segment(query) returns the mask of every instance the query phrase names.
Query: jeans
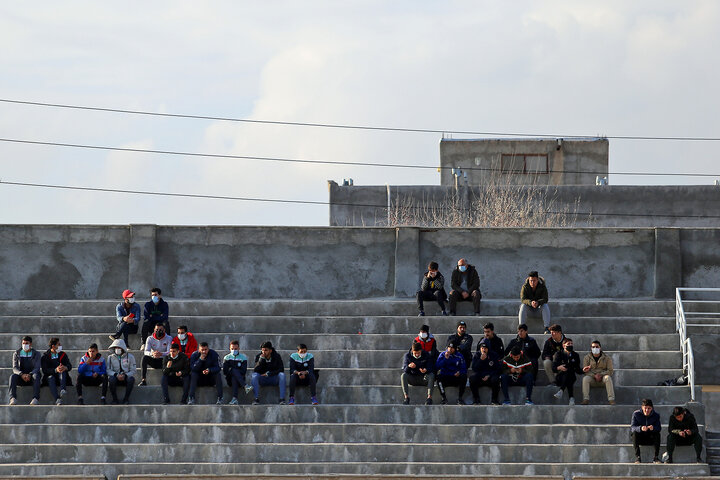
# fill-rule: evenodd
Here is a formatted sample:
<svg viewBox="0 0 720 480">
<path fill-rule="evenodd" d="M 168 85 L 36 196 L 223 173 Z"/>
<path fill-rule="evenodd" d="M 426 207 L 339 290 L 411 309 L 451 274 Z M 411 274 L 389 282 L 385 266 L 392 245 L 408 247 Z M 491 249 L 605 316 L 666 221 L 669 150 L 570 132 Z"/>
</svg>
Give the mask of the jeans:
<svg viewBox="0 0 720 480">
<path fill-rule="evenodd" d="M 308 373 L 304 379 L 300 379 L 298 373 L 294 373 L 290 376 L 289 385 L 289 394 L 291 397 L 295 395 L 294 394 L 296 386 L 302 386 L 309 385 L 311 396 L 316 396 L 316 378 L 314 373 Z"/>
<path fill-rule="evenodd" d="M 31 380 L 26 382 L 22 379 L 20 375 L 16 374 L 11 375 L 9 382 L 9 398 L 17 398 L 17 386 L 28 386 L 33 385 L 33 398 L 39 400 L 40 393 L 41 379 L 41 375 L 39 372 L 36 374 L 31 374 Z"/>
<path fill-rule="evenodd" d="M 118 325 L 116 333 L 113 335 L 118 339 L 121 335 L 127 347 L 128 344 L 128 338 L 129 334 L 136 334 L 138 331 L 138 326 L 136 323 L 132 323 L 120 322 Z"/>
<path fill-rule="evenodd" d="M 118 380 L 116 375 L 114 375 L 108 378 L 109 388 L 113 401 L 118 402 L 117 393 L 117 385 L 125 385 L 125 391 L 123 399 L 123 402 L 128 401 L 134 386 L 135 380 L 134 376 L 126 376 L 124 380 Z"/>
<path fill-rule="evenodd" d="M 232 394 L 233 398 L 238 398 L 239 387 L 244 387 L 246 383 L 244 374 L 243 376 L 238 369 L 231 369 L 229 373 L 226 377 L 227 384 L 232 388 Z"/>
<path fill-rule="evenodd" d="M 164 399 L 169 400 L 169 386 L 183 386 L 183 391 L 181 401 L 181 403 L 186 403 L 187 401 L 190 384 L 190 377 L 189 375 L 177 377 L 176 375 L 169 376 L 163 374 L 161 382 L 162 390 Z"/>
<path fill-rule="evenodd" d="M 251 381 L 254 389 L 255 399 L 259 398 L 260 386 L 279 386 L 279 396 L 281 400 L 285 398 L 285 374 L 282 372 L 275 376 L 263 376 L 257 372 L 253 372 Z"/>
<path fill-rule="evenodd" d="M 53 397 L 56 401 L 59 397 L 58 388 L 57 388 L 59 383 L 60 390 L 65 390 L 69 379 L 69 375 L 67 371 L 60 373 L 55 373 L 47 377 L 48 386 Z"/>
<path fill-rule="evenodd" d="M 519 317 L 519 324 L 527 324 L 527 317 L 531 316 L 535 317 L 542 316 L 544 327 L 547 328 L 550 326 L 551 317 L 550 310 L 548 304 L 543 304 L 536 308 L 534 308 L 525 304 L 521 304 L 518 317 Z"/>
<path fill-rule="evenodd" d="M 199 372 L 191 372 L 190 377 L 189 397 L 194 398 L 196 389 L 199 386 L 215 386 L 216 388 L 218 398 L 223 398 L 223 388 L 221 375 L 220 371 L 214 374 L 210 373 L 206 375 Z"/>
<path fill-rule="evenodd" d="M 526 386 L 526 397 L 530 402 L 532 399 L 532 393 L 534 381 L 534 376 L 530 373 L 526 373 L 519 377 L 514 377 L 509 374 L 505 374 L 501 375 L 501 386 L 505 401 L 509 401 L 509 386 Z"/>
</svg>

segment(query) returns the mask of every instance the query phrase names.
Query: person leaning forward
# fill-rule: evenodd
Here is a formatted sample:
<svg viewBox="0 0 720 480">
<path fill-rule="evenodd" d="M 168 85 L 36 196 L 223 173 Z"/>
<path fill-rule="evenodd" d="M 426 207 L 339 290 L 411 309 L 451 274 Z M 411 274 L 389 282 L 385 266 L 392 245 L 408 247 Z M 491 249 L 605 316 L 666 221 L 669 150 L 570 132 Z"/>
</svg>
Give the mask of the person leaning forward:
<svg viewBox="0 0 720 480">
<path fill-rule="evenodd" d="M 450 315 L 456 315 L 457 311 L 457 302 L 462 301 L 472 301 L 475 315 L 479 315 L 481 298 L 479 275 L 476 269 L 473 265 L 469 265 L 465 258 L 461 258 L 458 262 L 456 267 L 453 271 L 451 277 L 451 290 L 449 296 L 449 305 Z"/>
</svg>

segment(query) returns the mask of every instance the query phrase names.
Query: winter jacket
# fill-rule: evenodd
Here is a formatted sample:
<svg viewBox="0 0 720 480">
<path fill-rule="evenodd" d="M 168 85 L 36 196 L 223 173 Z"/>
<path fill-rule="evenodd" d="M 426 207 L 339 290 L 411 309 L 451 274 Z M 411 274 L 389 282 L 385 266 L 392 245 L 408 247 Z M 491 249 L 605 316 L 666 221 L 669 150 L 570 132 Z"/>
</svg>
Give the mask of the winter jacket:
<svg viewBox="0 0 720 480">
<path fill-rule="evenodd" d="M 415 337 L 414 342 L 420 343 L 424 351 L 430 354 L 431 358 L 436 358 L 439 353 L 437 346 L 437 342 L 432 334 L 428 334 L 427 339 L 423 340 L 419 336 Z"/>
<path fill-rule="evenodd" d="M 461 337 L 457 334 L 450 335 L 447 340 L 446 345 L 452 341 L 456 346 L 457 353 L 460 353 L 465 361 L 466 365 L 470 364 L 472 357 L 473 352 L 472 349 L 473 342 L 473 338 L 470 334 L 466 334 Z"/>
<path fill-rule="evenodd" d="M 123 318 L 131 313 L 135 315 L 134 320 L 134 324 L 137 325 L 141 315 L 141 310 L 139 304 L 135 303 L 130 304 L 129 309 L 126 309 L 124 302 L 120 302 L 116 307 L 116 312 L 117 320 L 119 324 L 124 323 Z"/>
<path fill-rule="evenodd" d="M 169 316 L 169 307 L 167 302 L 160 298 L 157 304 L 151 301 L 145 303 L 144 305 L 143 314 L 144 322 L 156 323 L 163 323 L 167 321 Z"/>
<path fill-rule="evenodd" d="M 230 385 L 231 372 L 236 369 L 244 379 L 247 371 L 247 356 L 241 353 L 235 356 L 229 353 L 224 357 L 223 362 L 222 370 L 224 375 Z"/>
<path fill-rule="evenodd" d="M 698 434 L 698 429 L 695 417 L 688 409 L 684 409 L 684 416 L 682 421 L 678 421 L 675 416 L 671 414 L 668 424 L 668 430 L 670 433 L 679 435 L 681 431 L 690 430 L 692 434 Z"/>
<path fill-rule="evenodd" d="M 105 360 L 99 352 L 98 352 L 94 358 L 90 358 L 87 353 L 80 360 L 77 370 L 79 376 L 92 376 L 95 372 L 99 375 L 106 375 L 106 364 Z"/>
<path fill-rule="evenodd" d="M 527 335 L 525 339 L 521 339 L 518 335 L 515 339 L 511 340 L 506 348 L 504 353 L 505 355 L 509 354 L 512 349 L 516 346 L 520 347 L 520 348 L 531 361 L 536 362 L 541 355 L 540 349 L 536 341 L 533 337 L 528 336 Z"/>
<path fill-rule="evenodd" d="M 299 354 L 295 352 L 290 355 L 289 366 L 289 372 L 291 375 L 296 372 L 304 371 L 308 371 L 314 375 L 314 357 L 312 353 L 306 353 L 305 357 L 301 359 Z"/>
<path fill-rule="evenodd" d="M 146 339 L 144 355 L 152 357 L 152 351 L 160 351 L 163 357 L 168 355 L 169 353 L 171 342 L 172 341 L 170 335 L 166 334 L 161 338 L 159 340 L 154 332 L 153 334 Z"/>
<path fill-rule="evenodd" d="M 109 352 L 114 352 L 116 348 L 121 348 L 123 352 L 120 356 L 115 353 L 111 353 L 108 357 L 107 362 L 107 373 L 109 377 L 116 376 L 120 374 L 124 374 L 128 377 L 134 377 L 137 367 L 135 357 L 127 351 L 126 345 L 123 339 L 116 339 L 109 347 Z"/>
<path fill-rule="evenodd" d="M 435 362 L 429 353 L 425 351 L 421 351 L 421 354 L 419 358 L 415 358 L 411 352 L 407 352 L 404 357 L 402 369 L 404 372 L 410 375 L 417 375 L 422 376 L 435 371 Z M 415 364 L 415 368 L 410 368 L 408 364 L 413 363 Z M 423 368 L 427 370 L 424 374 L 419 370 Z"/>
<path fill-rule="evenodd" d="M 181 341 L 179 337 L 177 336 L 173 338 L 171 343 L 179 346 L 180 352 L 184 353 L 189 358 L 194 352 L 198 350 L 198 343 L 194 336 L 191 332 L 187 332 L 186 335 L 185 344 Z"/>
<path fill-rule="evenodd" d="M 659 433 L 661 429 L 660 415 L 653 409 L 649 416 L 645 416 L 641 408 L 637 410 L 632 413 L 631 428 L 631 432 L 641 432 L 641 427 L 646 426 L 653 425 L 653 432 Z"/>
<path fill-rule="evenodd" d="M 521 288 L 521 302 L 526 305 L 531 306 L 532 301 L 537 301 L 539 306 L 548 303 L 548 293 L 545 282 L 544 277 L 540 277 L 534 292 L 527 279 Z"/>
<path fill-rule="evenodd" d="M 500 376 L 502 365 L 500 358 L 494 351 L 489 351 L 485 359 L 482 359 L 482 354 L 478 350 L 473 357 L 472 362 L 472 368 L 473 372 L 482 378 L 486 376 Z"/>
<path fill-rule="evenodd" d="M 552 369 L 553 372 L 560 373 L 557 369 L 559 366 L 563 366 L 567 368 L 567 372 L 573 372 L 580 375 L 583 374 L 578 352 L 568 352 L 564 349 L 561 351 L 556 353 L 553 360 Z"/>
<path fill-rule="evenodd" d="M 170 355 L 163 357 L 163 367 L 162 371 L 163 375 L 168 376 L 176 376 L 176 372 L 182 372 L 182 376 L 187 376 L 190 372 L 190 364 L 189 360 L 187 356 L 181 352 L 179 352 L 177 358 L 173 359 Z"/>
<path fill-rule="evenodd" d="M 552 360 L 557 352 L 563 350 L 562 343 L 566 336 L 563 334 L 561 339 L 559 342 L 555 342 L 551 335 L 545 342 L 542 353 L 542 360 L 548 359 Z"/>
<path fill-rule="evenodd" d="M 428 278 L 427 273 L 423 275 L 420 288 L 421 291 L 429 291 L 434 292 L 440 290 L 444 290 L 444 277 L 439 271 L 434 278 Z"/>
<path fill-rule="evenodd" d="M 32 348 L 26 353 L 21 348 L 15 351 L 13 355 L 13 373 L 19 375 L 28 373 L 35 375 L 40 373 L 42 356 L 40 352 Z"/>
<path fill-rule="evenodd" d="M 583 360 L 583 367 L 587 366 L 591 367 L 589 371 L 584 373 L 590 377 L 596 374 L 607 375 L 613 375 L 613 364 L 612 359 L 601 350 L 600 356 L 596 358 L 592 353 L 588 353 Z"/>
<path fill-rule="evenodd" d="M 517 361 L 513 359 L 511 355 L 507 355 L 502 361 L 503 365 L 503 373 L 511 376 L 514 378 L 518 378 L 527 373 L 531 373 L 533 368 L 532 363 L 525 355 L 525 354 L 521 352 L 520 357 Z M 521 373 L 512 373 L 511 368 L 517 368 L 521 369 Z"/>
<path fill-rule="evenodd" d="M 461 286 L 464 275 L 467 275 L 467 288 L 464 290 L 470 293 L 476 289 L 480 294 L 480 284 L 478 272 L 473 265 L 467 265 L 467 270 L 464 272 L 460 272 L 459 268 L 456 266 L 451 275 L 451 289 L 462 293 L 463 289 Z"/>
<path fill-rule="evenodd" d="M 500 358 L 504 357 L 505 351 L 502 339 L 494 334 L 492 338 L 483 337 L 478 343 L 476 350 L 479 351 L 480 347 L 480 343 L 484 342 L 487 344 L 489 341 L 489 350 L 495 353 Z"/>
<path fill-rule="evenodd" d="M 447 359 L 445 356 L 445 352 L 441 352 L 436 361 L 435 369 L 438 376 L 442 375 L 447 376 L 453 376 L 458 372 L 462 375 L 467 375 L 467 366 L 462 355 L 458 353 L 451 355 Z"/>
<path fill-rule="evenodd" d="M 200 351 L 196 351 L 190 358 L 190 371 L 196 373 L 200 373 L 206 369 L 208 369 L 211 375 L 218 374 L 221 370 L 219 355 L 212 349 L 208 349 L 208 353 L 205 359 L 203 360 L 199 357 L 201 356 Z"/>
<path fill-rule="evenodd" d="M 56 368 L 62 364 L 67 368 L 67 372 L 71 371 L 72 367 L 71 363 L 65 352 L 58 352 L 53 354 L 49 348 L 42 356 L 41 361 L 41 367 L 43 375 L 43 380 L 47 379 L 47 378 L 56 374 Z"/>
<path fill-rule="evenodd" d="M 256 355 L 255 360 L 254 373 L 263 374 L 267 373 L 268 376 L 275 376 L 284 371 L 284 365 L 281 357 L 273 347 L 271 354 L 271 358 L 267 361 L 260 352 Z"/>
</svg>

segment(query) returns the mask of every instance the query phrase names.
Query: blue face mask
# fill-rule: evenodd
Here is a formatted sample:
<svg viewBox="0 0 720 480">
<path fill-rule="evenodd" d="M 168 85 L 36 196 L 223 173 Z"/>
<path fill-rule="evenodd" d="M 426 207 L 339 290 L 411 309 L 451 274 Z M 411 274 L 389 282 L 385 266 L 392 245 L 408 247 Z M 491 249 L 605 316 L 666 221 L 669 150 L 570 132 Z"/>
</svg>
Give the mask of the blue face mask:
<svg viewBox="0 0 720 480">
<path fill-rule="evenodd" d="M 467 270 L 467 266 L 465 265 L 461 265 L 460 267 L 459 265 L 459 269 L 461 272 L 465 272 Z"/>
<path fill-rule="evenodd" d="M 157 304 L 159 301 L 159 297 L 155 295 L 154 294 L 151 298 L 153 303 Z"/>
</svg>

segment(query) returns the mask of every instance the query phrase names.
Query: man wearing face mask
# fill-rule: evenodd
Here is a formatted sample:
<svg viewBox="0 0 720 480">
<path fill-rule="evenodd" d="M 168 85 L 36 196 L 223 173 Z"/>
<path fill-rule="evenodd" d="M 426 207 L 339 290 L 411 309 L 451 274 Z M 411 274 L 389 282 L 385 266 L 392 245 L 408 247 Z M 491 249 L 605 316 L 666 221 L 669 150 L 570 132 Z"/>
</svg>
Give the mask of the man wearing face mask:
<svg viewBox="0 0 720 480">
<path fill-rule="evenodd" d="M 230 353 L 223 358 L 223 372 L 228 386 L 232 388 L 232 398 L 229 403 L 231 405 L 238 405 L 238 392 L 240 387 L 244 387 L 247 394 L 253 388 L 246 386 L 247 356 L 239 352 L 239 340 L 233 340 L 230 344 Z"/>
<path fill-rule="evenodd" d="M 122 403 L 129 404 L 129 398 L 134 386 L 135 380 L 134 376 L 136 369 L 136 361 L 133 355 L 128 352 L 125 344 L 122 339 L 117 339 L 109 347 L 110 354 L 107 361 L 107 370 L 109 386 L 113 404 L 118 404 L 117 389 L 117 385 L 125 385 L 125 391 Z"/>
<path fill-rule="evenodd" d="M 424 351 L 430 354 L 430 358 L 434 361 L 439 354 L 437 347 L 437 343 L 435 338 L 429 331 L 430 326 L 426 325 L 422 325 L 419 333 L 417 337 L 415 338 L 413 343 L 419 343 Z"/>
<path fill-rule="evenodd" d="M 403 364 L 401 378 L 401 384 L 404 397 L 403 405 L 410 405 L 409 389 L 409 385 L 418 386 L 427 386 L 427 397 L 425 403 L 427 405 L 432 405 L 432 395 L 434 388 L 435 375 L 434 373 L 435 359 L 438 357 L 432 357 L 425 351 L 420 343 L 415 342 L 412 346 L 410 352 L 406 353 Z"/>
<path fill-rule="evenodd" d="M 594 340 L 591 345 L 591 352 L 584 357 L 583 362 L 583 371 L 585 374 L 582 379 L 583 405 L 588 405 L 590 398 L 590 387 L 605 387 L 607 392 L 608 402 L 611 406 L 615 404 L 615 399 L 613 382 L 611 377 L 613 373 L 613 363 L 611 358 L 602 351 L 600 341 Z"/>
<path fill-rule="evenodd" d="M 147 338 L 145 342 L 145 346 L 143 358 L 141 364 L 141 369 L 142 377 L 139 386 L 147 386 L 146 377 L 148 367 L 159 369 L 163 368 L 163 358 L 168 355 L 170 349 L 171 341 L 170 336 L 165 334 L 165 330 L 163 324 L 156 324 L 153 335 Z"/>
<path fill-rule="evenodd" d="M 192 333 L 188 331 L 187 326 L 183 325 L 178 327 L 177 332 L 177 336 L 173 338 L 172 343 L 179 345 L 179 350 L 183 353 L 189 358 L 194 352 L 198 350 L 198 343 L 196 339 Z"/>
<path fill-rule="evenodd" d="M 30 403 L 32 405 L 37 405 L 39 401 L 41 381 L 41 356 L 40 352 L 32 348 L 32 339 L 29 335 L 22 338 L 21 348 L 17 350 L 13 353 L 13 373 L 10 377 L 9 384 L 9 405 L 16 405 L 17 386 L 33 386 L 33 398 Z"/>
<path fill-rule="evenodd" d="M 160 288 L 155 287 L 150 290 L 151 296 L 151 301 L 145 303 L 143 311 L 143 321 L 141 336 L 144 345 L 146 339 L 154 329 L 157 324 L 162 324 L 166 332 L 170 332 L 169 315 L 169 306 L 162 298 Z"/>
<path fill-rule="evenodd" d="M 72 385 L 68 372 L 73 368 L 67 355 L 62 350 L 59 338 L 51 338 L 49 342 L 49 348 L 42 357 L 41 362 L 41 367 L 43 374 L 43 384 L 47 384 L 55 401 L 56 405 L 62 405 L 62 398 L 66 392 L 66 387 Z M 58 394 L 58 386 L 61 388 Z"/>
<path fill-rule="evenodd" d="M 122 294 L 123 302 L 119 303 L 116 308 L 116 315 L 118 323 L 116 333 L 108 337 L 114 341 L 122 336 L 126 346 L 128 343 L 128 335 L 137 333 L 141 313 L 139 305 L 135 303 L 135 292 L 125 289 Z"/>
<path fill-rule="evenodd" d="M 289 384 L 289 405 L 295 405 L 294 395 L 296 386 L 309 386 L 311 397 L 311 402 L 314 406 L 319 404 L 316 394 L 316 385 L 318 372 L 314 369 L 314 356 L 307 351 L 307 346 L 301 343 L 297 347 L 297 352 L 290 355 L 289 368 L 290 377 Z"/>
<path fill-rule="evenodd" d="M 198 350 L 190 358 L 190 388 L 189 392 L 188 405 L 195 404 L 195 391 L 198 386 L 215 386 L 217 394 L 217 405 L 223 405 L 223 388 L 219 356 L 216 351 L 212 350 L 206 342 L 201 342 Z"/>
<path fill-rule="evenodd" d="M 438 264 L 435 262 L 430 262 L 428 266 L 428 271 L 423 275 L 421 283 L 420 290 L 416 292 L 417 303 L 419 311 L 419 316 L 424 316 L 424 300 L 434 300 L 439 305 L 443 315 L 446 316 L 445 303 L 447 297 L 444 288 L 444 277 L 438 270 Z"/>
<path fill-rule="evenodd" d="M 456 269 L 453 270 L 451 277 L 451 289 L 449 297 L 449 305 L 450 315 L 456 315 L 457 311 L 457 302 L 462 301 L 472 301 L 475 315 L 479 315 L 481 298 L 479 275 L 476 269 L 473 265 L 469 265 L 466 259 L 462 258 L 458 261 Z"/>
<path fill-rule="evenodd" d="M 574 386 L 576 379 L 576 374 L 581 376 L 583 372 L 578 354 L 574 350 L 573 340 L 566 337 L 563 341 L 563 350 L 556 353 L 553 362 L 552 368 L 556 375 L 556 383 L 559 389 L 554 395 L 555 398 L 561 399 L 563 395 L 563 389 L 567 390 L 569 398 L 569 405 L 575 405 L 574 392 Z"/>
<path fill-rule="evenodd" d="M 190 384 L 190 366 L 188 357 L 179 351 L 179 346 L 173 343 L 170 348 L 170 352 L 163 360 L 163 374 L 161 383 L 163 395 L 163 404 L 170 404 L 169 391 L 169 386 L 183 386 L 183 391 L 181 401 L 182 405 L 187 403 Z"/>
</svg>

